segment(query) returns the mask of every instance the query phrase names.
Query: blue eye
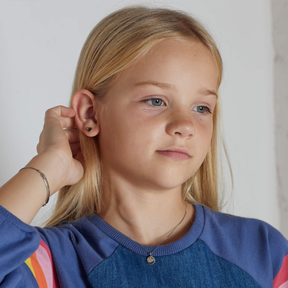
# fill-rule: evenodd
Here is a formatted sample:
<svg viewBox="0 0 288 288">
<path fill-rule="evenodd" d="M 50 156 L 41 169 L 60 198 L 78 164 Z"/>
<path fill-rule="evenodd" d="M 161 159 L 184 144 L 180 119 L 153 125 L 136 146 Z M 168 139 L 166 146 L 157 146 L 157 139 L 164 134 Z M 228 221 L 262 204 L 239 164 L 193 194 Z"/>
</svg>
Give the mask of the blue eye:
<svg viewBox="0 0 288 288">
<path fill-rule="evenodd" d="M 164 101 L 158 98 L 154 98 L 152 99 L 148 99 L 144 100 L 145 102 L 151 104 L 149 105 L 158 106 L 163 106 L 161 105 L 165 102 Z"/>
<path fill-rule="evenodd" d="M 203 114 L 210 113 L 211 115 L 211 110 L 206 106 L 198 106 L 192 109 L 192 110 L 197 112 L 201 114 Z"/>
</svg>

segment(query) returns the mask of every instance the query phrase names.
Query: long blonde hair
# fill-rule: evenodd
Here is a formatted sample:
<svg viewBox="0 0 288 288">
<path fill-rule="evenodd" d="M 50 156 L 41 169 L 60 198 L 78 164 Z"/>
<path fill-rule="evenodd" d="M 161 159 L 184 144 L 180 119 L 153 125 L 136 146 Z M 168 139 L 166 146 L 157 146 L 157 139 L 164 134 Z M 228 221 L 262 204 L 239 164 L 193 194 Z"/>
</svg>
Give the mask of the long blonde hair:
<svg viewBox="0 0 288 288">
<path fill-rule="evenodd" d="M 213 39 L 200 23 L 184 12 L 160 8 L 151 8 L 138 6 L 125 8 L 112 13 L 102 20 L 90 33 L 82 49 L 77 66 L 72 92 L 72 97 L 79 89 L 86 89 L 90 91 L 100 100 L 104 99 L 105 95 L 118 73 L 132 66 L 136 61 L 142 57 L 159 41 L 170 38 L 191 39 L 195 41 L 199 41 L 208 48 L 214 58 L 219 71 L 219 88 L 222 77 L 222 62 L 220 54 Z M 85 163 L 85 171 L 81 180 L 75 185 L 63 187 L 59 192 L 55 211 L 46 226 L 54 226 L 63 221 L 72 221 L 91 214 L 100 212 L 102 203 L 101 196 L 101 161 L 98 148 L 97 137 L 91 138 L 80 132 L 80 144 Z M 210 149 L 204 161 L 198 171 L 182 185 L 182 198 L 188 201 L 205 205 L 214 210 L 218 210 L 218 178 L 217 155 L 219 138 L 218 133 L 219 99 L 213 114 L 214 126 Z"/>
</svg>

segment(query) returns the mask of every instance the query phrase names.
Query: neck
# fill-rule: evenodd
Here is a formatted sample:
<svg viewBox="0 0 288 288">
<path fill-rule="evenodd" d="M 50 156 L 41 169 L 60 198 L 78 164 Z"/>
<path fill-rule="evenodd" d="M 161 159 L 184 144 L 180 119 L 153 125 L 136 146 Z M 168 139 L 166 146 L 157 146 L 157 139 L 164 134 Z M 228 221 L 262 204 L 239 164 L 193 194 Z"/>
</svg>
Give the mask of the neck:
<svg viewBox="0 0 288 288">
<path fill-rule="evenodd" d="M 102 185 L 111 188 L 103 191 L 103 197 L 104 207 L 98 215 L 106 222 L 120 232 L 142 245 L 151 246 L 157 245 L 162 241 L 161 245 L 168 244 L 176 241 L 183 237 L 189 230 L 193 222 L 194 210 L 192 205 L 188 205 L 185 217 L 183 218 L 186 208 L 186 203 L 182 200 L 181 193 L 181 187 L 165 191 L 144 191 L 139 188 L 131 187 L 128 185 L 113 186 L 110 182 L 109 185 Z M 172 234 L 164 241 L 163 240 L 180 222 L 180 224 Z"/>
</svg>

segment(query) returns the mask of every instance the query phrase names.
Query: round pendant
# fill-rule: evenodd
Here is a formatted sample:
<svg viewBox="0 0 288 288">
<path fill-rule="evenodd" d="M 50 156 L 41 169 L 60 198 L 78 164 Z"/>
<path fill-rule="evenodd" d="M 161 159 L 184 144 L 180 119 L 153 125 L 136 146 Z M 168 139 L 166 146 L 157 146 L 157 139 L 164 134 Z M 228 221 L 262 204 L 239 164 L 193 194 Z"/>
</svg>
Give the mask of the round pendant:
<svg viewBox="0 0 288 288">
<path fill-rule="evenodd" d="M 155 258 L 151 255 L 146 258 L 146 262 L 150 265 L 153 265 L 155 262 Z"/>
</svg>

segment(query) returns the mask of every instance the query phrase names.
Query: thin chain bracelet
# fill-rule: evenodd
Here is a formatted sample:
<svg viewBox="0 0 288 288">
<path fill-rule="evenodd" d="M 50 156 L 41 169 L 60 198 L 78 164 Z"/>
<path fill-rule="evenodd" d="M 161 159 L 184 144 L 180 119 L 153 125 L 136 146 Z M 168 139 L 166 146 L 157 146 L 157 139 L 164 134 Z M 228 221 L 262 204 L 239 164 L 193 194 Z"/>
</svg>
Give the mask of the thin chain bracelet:
<svg viewBox="0 0 288 288">
<path fill-rule="evenodd" d="M 38 172 L 41 176 L 46 187 L 47 193 L 47 197 L 45 202 L 42 206 L 42 207 L 46 205 L 49 201 L 50 197 L 50 187 L 47 179 L 44 173 L 40 171 L 40 170 L 33 167 L 27 166 L 28 167 L 23 167 L 23 168 L 19 170 L 19 172 L 24 169 L 32 169 Z"/>
</svg>

